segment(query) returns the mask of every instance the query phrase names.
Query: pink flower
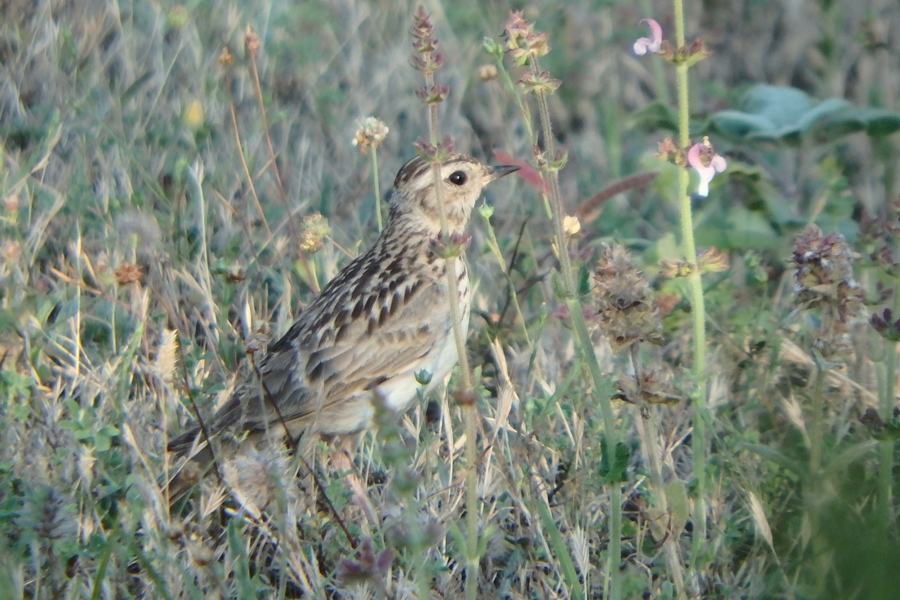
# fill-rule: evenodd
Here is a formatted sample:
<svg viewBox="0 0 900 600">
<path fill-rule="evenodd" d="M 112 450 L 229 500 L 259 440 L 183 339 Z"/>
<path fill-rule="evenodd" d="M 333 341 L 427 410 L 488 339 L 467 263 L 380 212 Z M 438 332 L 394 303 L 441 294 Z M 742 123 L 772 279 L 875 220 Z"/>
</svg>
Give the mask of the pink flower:
<svg viewBox="0 0 900 600">
<path fill-rule="evenodd" d="M 662 29 L 658 22 L 653 19 L 645 19 L 640 23 L 646 23 L 651 31 L 652 39 L 644 37 L 638 39 L 633 46 L 635 54 L 639 55 L 643 55 L 648 52 L 657 53 L 660 51 L 662 44 Z"/>
<path fill-rule="evenodd" d="M 697 194 L 702 197 L 707 197 L 709 190 L 709 185 L 715 174 L 723 172 L 726 168 L 726 162 L 724 158 L 714 152 L 708 138 L 704 138 L 702 143 L 695 144 L 688 150 L 687 157 L 688 164 L 697 171 L 700 179 Z"/>
</svg>

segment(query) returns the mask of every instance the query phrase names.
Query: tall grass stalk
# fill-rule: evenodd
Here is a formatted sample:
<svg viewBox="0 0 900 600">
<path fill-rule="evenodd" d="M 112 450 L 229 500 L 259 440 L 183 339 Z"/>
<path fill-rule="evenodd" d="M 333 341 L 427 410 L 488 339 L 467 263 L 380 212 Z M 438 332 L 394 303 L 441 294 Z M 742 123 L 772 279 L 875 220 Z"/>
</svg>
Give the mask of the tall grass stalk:
<svg viewBox="0 0 900 600">
<path fill-rule="evenodd" d="M 268 163 L 271 167 L 281 201 L 284 207 L 292 240 L 299 240 L 299 232 L 289 205 L 276 159 L 276 154 L 272 143 L 270 129 L 256 59 L 259 42 L 258 38 L 249 25 L 245 34 L 245 46 L 248 52 L 251 73 L 253 78 L 255 92 L 260 113 L 260 117 L 269 155 Z M 227 92 L 229 114 L 235 138 L 236 146 L 245 178 L 256 208 L 267 235 L 266 241 L 263 247 L 271 245 L 275 253 L 281 258 L 281 252 L 274 242 L 274 235 L 263 210 L 247 160 L 244 154 L 244 147 L 240 132 L 234 99 L 231 94 L 230 86 L 223 82 L 223 87 Z M 314 261 L 309 259 L 303 249 L 298 246 L 299 267 L 305 282 L 315 295 L 320 291 Z M 223 51 L 219 58 L 220 65 L 226 69 L 230 66 L 232 59 L 231 55 Z"/>
<path fill-rule="evenodd" d="M 245 39 L 245 44 L 248 50 L 249 62 L 257 101 L 259 108 L 262 127 L 269 156 L 269 164 L 276 182 L 280 200 L 284 206 L 290 231 L 293 239 L 298 239 L 299 232 L 292 213 L 289 206 L 281 175 L 276 158 L 276 154 L 272 142 L 264 98 L 257 65 L 257 51 L 259 40 L 248 24 Z"/>
<path fill-rule="evenodd" d="M 371 160 L 374 196 L 374 210 L 376 217 L 378 232 L 382 232 L 384 225 L 380 187 L 380 181 L 378 164 L 378 147 L 384 142 L 390 130 L 383 121 L 373 116 L 370 116 L 360 120 L 353 143 L 364 156 L 371 150 Z"/>
<path fill-rule="evenodd" d="M 199 275 L 203 298 L 206 302 L 209 316 L 215 326 L 210 329 L 213 339 L 214 347 L 219 348 L 219 340 L 218 333 L 221 329 L 218 322 L 218 315 L 212 289 L 213 284 L 210 275 L 210 261 L 208 253 L 209 235 L 207 228 L 207 207 L 203 187 L 205 169 L 202 162 L 197 161 L 188 170 L 188 178 L 194 189 L 198 206 L 198 217 L 200 232 L 199 257 L 198 255 L 199 265 L 197 271 Z M 246 166 L 243 160 L 243 153 L 240 152 L 242 163 Z"/>
<path fill-rule="evenodd" d="M 512 305 L 517 320 L 521 325 L 523 338 L 528 347 L 533 348 L 532 343 L 525 318 L 521 308 L 514 283 L 510 276 L 509 270 L 502 255 L 498 238 L 490 219 L 493 213 L 493 208 L 486 204 L 481 207 L 480 212 L 485 225 L 485 230 L 488 236 L 487 243 L 503 274 L 507 284 L 508 304 Z"/>
</svg>

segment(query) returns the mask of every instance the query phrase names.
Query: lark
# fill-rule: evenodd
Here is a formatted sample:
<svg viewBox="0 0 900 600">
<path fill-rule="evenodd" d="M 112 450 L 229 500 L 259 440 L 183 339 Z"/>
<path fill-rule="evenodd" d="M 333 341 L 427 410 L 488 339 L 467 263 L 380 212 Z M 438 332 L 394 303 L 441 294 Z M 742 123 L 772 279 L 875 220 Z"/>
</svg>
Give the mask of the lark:
<svg viewBox="0 0 900 600">
<path fill-rule="evenodd" d="M 443 380 L 458 360 L 448 297 L 448 261 L 455 260 L 461 330 L 468 331 L 471 290 L 463 254 L 452 257 L 440 252 L 441 224 L 439 200 L 431 163 L 416 157 L 402 167 L 395 178 L 387 225 L 373 246 L 342 269 L 307 306 L 283 337 L 272 345 L 245 382 L 236 386 L 228 401 L 205 424 L 205 435 L 197 426 L 169 443 L 168 451 L 193 458 L 206 471 L 215 456 L 207 444 L 223 437 L 220 453 L 265 439 L 293 439 L 314 435 L 329 437 L 360 433 L 372 425 L 378 405 L 400 414 L 410 409 L 421 391 L 425 393 Z M 454 154 L 440 165 L 440 183 L 448 232 L 463 232 L 485 185 L 519 169 L 514 166 L 486 166 L 466 154 Z M 430 383 L 423 385 L 422 373 L 430 374 Z"/>
</svg>

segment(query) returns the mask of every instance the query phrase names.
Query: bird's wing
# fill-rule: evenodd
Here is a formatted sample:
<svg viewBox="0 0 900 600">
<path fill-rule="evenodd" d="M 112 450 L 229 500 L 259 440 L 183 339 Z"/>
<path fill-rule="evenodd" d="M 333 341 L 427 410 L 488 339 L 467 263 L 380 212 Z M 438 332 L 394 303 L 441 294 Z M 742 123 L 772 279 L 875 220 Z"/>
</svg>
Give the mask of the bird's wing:
<svg viewBox="0 0 900 600">
<path fill-rule="evenodd" d="M 435 279 L 398 277 L 391 280 L 362 281 L 357 287 L 344 285 L 344 294 L 329 294 L 327 287 L 319 296 L 330 301 L 310 304 L 302 317 L 272 348 L 259 367 L 264 389 L 252 375 L 250 382 L 240 388 L 216 415 L 216 431 L 240 422 L 240 429 L 253 431 L 266 430 L 284 421 L 295 436 L 305 423 L 316 420 L 318 430 L 328 434 L 328 413 L 353 396 L 372 390 L 398 376 L 406 377 L 432 365 L 437 340 L 443 341 L 449 326 L 443 282 Z"/>
</svg>

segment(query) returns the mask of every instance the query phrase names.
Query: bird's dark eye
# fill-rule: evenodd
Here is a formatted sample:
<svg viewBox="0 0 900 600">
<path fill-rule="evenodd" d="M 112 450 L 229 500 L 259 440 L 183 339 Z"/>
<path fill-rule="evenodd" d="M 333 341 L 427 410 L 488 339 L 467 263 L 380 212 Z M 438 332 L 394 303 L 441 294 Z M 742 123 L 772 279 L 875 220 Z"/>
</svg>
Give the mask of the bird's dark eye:
<svg viewBox="0 0 900 600">
<path fill-rule="evenodd" d="M 449 181 L 453 184 L 457 186 L 461 186 L 465 184 L 467 180 L 467 174 L 463 171 L 454 171 L 449 177 Z"/>
</svg>

